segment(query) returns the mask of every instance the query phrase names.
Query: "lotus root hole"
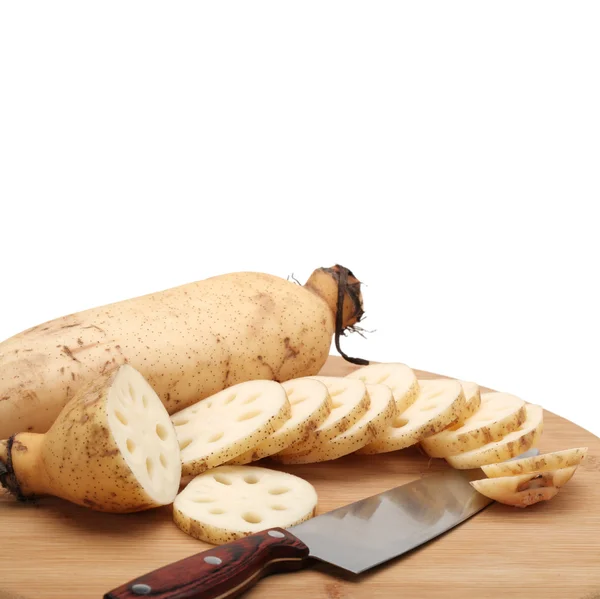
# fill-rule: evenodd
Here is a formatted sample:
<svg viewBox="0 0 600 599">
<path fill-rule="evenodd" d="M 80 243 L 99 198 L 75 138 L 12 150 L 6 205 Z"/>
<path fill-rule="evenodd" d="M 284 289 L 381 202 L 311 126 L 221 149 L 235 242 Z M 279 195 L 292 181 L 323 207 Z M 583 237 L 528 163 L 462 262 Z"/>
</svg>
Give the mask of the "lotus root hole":
<svg viewBox="0 0 600 599">
<path fill-rule="evenodd" d="M 274 495 L 280 495 L 289 492 L 289 488 L 285 487 L 275 487 L 275 488 L 268 490 L 269 494 Z"/>
<path fill-rule="evenodd" d="M 226 398 L 225 402 L 224 400 L 224 405 L 227 405 L 234 401 L 236 397 L 236 395 L 234 392 L 233 394 Z"/>
<path fill-rule="evenodd" d="M 128 423 L 128 421 L 125 415 L 121 412 L 117 410 L 116 412 L 115 410 L 115 414 L 117 418 L 122 424 L 126 426 Z"/>
<path fill-rule="evenodd" d="M 299 404 L 303 402 L 308 398 L 306 397 L 299 397 L 301 398 L 297 398 L 292 401 L 291 400 L 291 405 L 295 405 Z"/>
<path fill-rule="evenodd" d="M 189 438 L 179 443 L 180 447 L 180 450 L 184 450 L 186 448 L 192 443 L 193 439 Z"/>
<path fill-rule="evenodd" d="M 214 478 L 218 483 L 226 485 L 231 485 L 232 481 L 227 477 L 221 474 L 216 474 L 215 473 Z"/>
<path fill-rule="evenodd" d="M 168 431 L 166 427 L 161 423 L 156 424 L 156 433 L 159 438 L 164 441 L 168 438 Z"/>
<path fill-rule="evenodd" d="M 242 515 L 242 517 L 245 521 L 249 523 L 256 524 L 260 523 L 262 521 L 262 517 L 260 515 L 253 512 L 247 512 Z"/>
<path fill-rule="evenodd" d="M 211 443 L 215 442 L 219 440 L 224 436 L 224 432 L 222 431 L 221 431 L 211 435 L 208 440 L 209 443 Z"/>
<path fill-rule="evenodd" d="M 251 419 L 259 415 L 262 412 L 259 410 L 252 410 L 254 411 L 247 412 L 238 417 L 237 420 L 239 422 Z"/>
</svg>

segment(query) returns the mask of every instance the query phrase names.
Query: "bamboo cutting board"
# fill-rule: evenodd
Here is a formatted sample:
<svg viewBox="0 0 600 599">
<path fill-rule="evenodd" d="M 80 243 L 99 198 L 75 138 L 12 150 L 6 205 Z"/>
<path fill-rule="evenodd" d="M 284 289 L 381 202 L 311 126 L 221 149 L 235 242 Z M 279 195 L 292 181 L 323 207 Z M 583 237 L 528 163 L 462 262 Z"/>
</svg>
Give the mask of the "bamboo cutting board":
<svg viewBox="0 0 600 599">
<path fill-rule="evenodd" d="M 355 578 L 331 567 L 319 563 L 314 569 L 267 577 L 244 596 L 251 598 L 307 597 L 313 599 L 395 598 L 451 599 L 600 599 L 600 438 L 553 414 L 545 411 L 545 429 L 540 446 L 541 453 L 586 445 L 590 451 L 572 480 L 552 501 L 521 509 L 494 504 L 456 528 L 411 553 Z M 99 514 L 54 498 L 41 498 L 36 505 L 22 505 L 5 496 L 0 497 L 0 599 L 100 599 L 104 593 L 148 571 L 210 547 L 185 535 L 172 524 L 169 507 L 131 515 Z M 319 493 L 319 514 L 447 467 L 443 460 L 430 461 L 413 448 L 399 452 L 374 456 L 350 456 L 331 462 L 300 466 L 279 466 L 265 460 L 263 465 L 286 470 L 310 481 Z M 331 357 L 321 374 L 345 375 L 355 367 L 339 358 Z M 431 378 L 436 375 L 417 371 L 419 378 Z"/>
</svg>

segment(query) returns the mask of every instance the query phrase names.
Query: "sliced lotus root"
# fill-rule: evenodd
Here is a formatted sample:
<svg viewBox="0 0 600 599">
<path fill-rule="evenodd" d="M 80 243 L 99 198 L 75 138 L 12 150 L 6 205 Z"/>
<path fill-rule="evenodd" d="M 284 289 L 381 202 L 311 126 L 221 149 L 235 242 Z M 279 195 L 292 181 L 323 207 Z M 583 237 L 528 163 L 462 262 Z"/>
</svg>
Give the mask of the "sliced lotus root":
<svg viewBox="0 0 600 599">
<path fill-rule="evenodd" d="M 225 465 L 196 476 L 176 498 L 173 505 L 173 516 L 175 524 L 186 533 L 200 540 L 217 545 L 226 543 L 269 528 L 287 528 L 309 519 L 315 515 L 318 494 L 310 483 L 294 475 L 265 468 L 252 466 L 231 466 Z"/>
<path fill-rule="evenodd" d="M 490 478 L 521 474 L 535 472 L 543 472 L 561 469 L 574 466 L 579 466 L 587 454 L 588 447 L 581 447 L 560 451 L 554 452 L 517 460 L 495 464 L 483 465 L 482 470 Z"/>
<path fill-rule="evenodd" d="M 391 389 L 395 400 L 398 414 L 404 412 L 417 398 L 419 390 L 419 383 L 415 374 L 411 368 L 401 363 L 378 363 L 362 367 L 354 371 L 347 375 L 348 378 L 358 379 L 369 384 L 384 384 Z"/>
<path fill-rule="evenodd" d="M 354 452 L 373 440 L 385 430 L 391 423 L 396 413 L 396 405 L 391 390 L 384 385 L 366 385 L 370 400 L 370 407 L 360 419 L 346 431 L 330 440 L 315 445 L 309 453 L 296 455 L 279 456 L 278 460 L 285 464 L 305 464 L 333 460 Z"/>
<path fill-rule="evenodd" d="M 543 429 L 543 410 L 541 406 L 530 404 L 526 404 L 526 420 L 517 430 L 508 434 L 498 441 L 492 442 L 470 451 L 446 457 L 446 461 L 453 467 L 459 469 L 469 469 L 504 461 L 518 456 L 536 446 L 541 436 Z"/>
<path fill-rule="evenodd" d="M 278 382 L 267 380 L 254 380 L 237 384 L 186 408 L 171 417 L 176 431 L 181 451 L 182 469 L 184 475 L 197 474 L 222 464 L 255 447 L 286 423 L 291 415 L 291 407 L 284 389 Z"/>
<path fill-rule="evenodd" d="M 572 477 L 578 466 L 572 466 L 561 469 L 507 476 L 477 480 L 470 483 L 478 492 L 498 502 L 517 507 L 526 507 L 538 502 L 548 500 L 556 496 L 560 488 L 566 484 Z"/>
<path fill-rule="evenodd" d="M 309 453 L 313 446 L 330 440 L 350 427 L 366 412 L 370 404 L 370 399 L 363 381 L 340 377 L 315 376 L 317 377 L 309 377 L 323 383 L 327 388 L 332 401 L 331 412 L 318 428 L 309 434 L 304 441 L 294 443 L 275 455 L 279 456 L 296 455 L 303 453 Z"/>
<path fill-rule="evenodd" d="M 320 381 L 309 378 L 300 378 L 287 381 L 282 384 L 291 406 L 291 417 L 276 431 L 256 447 L 235 458 L 228 463 L 233 464 L 246 464 L 275 454 L 290 446 L 292 443 L 305 441 L 311 432 L 317 429 L 331 412 L 332 402 L 327 387 Z"/>
<path fill-rule="evenodd" d="M 501 438 L 507 434 L 518 429 L 525 419 L 526 415 L 526 405 L 523 400 L 513 395 L 506 393 L 491 392 L 482 394 L 480 408 L 462 423 L 455 426 L 451 426 L 439 433 L 422 440 L 421 444 L 425 452 L 432 457 L 445 457 L 474 449 Z"/>
<path fill-rule="evenodd" d="M 461 384 L 454 380 L 436 379 L 419 381 L 420 390 L 418 399 L 403 413 L 396 416 L 392 424 L 376 439 L 358 451 L 359 454 L 374 454 L 394 451 L 408 447 L 417 443 L 426 436 L 441 430 L 450 423 L 456 420 L 464 408 L 466 401 Z"/>
</svg>

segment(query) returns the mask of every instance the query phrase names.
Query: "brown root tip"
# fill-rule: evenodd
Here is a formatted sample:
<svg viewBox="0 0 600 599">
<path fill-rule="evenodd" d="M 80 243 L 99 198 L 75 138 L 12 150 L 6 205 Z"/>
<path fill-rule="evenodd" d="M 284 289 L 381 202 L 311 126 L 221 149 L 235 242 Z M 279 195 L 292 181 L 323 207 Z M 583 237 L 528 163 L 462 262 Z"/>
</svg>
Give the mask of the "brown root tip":
<svg viewBox="0 0 600 599">
<path fill-rule="evenodd" d="M 32 499 L 25 496 L 22 491 L 13 467 L 12 458 L 12 449 L 15 438 L 14 434 L 6 442 L 6 461 L 0 459 L 0 484 L 11 494 L 17 498 L 21 502 L 31 501 Z"/>
<path fill-rule="evenodd" d="M 359 365 L 368 365 L 370 361 L 360 358 L 351 358 L 340 348 L 340 338 L 348 330 L 352 331 L 357 330 L 356 325 L 360 322 L 364 315 L 360 282 L 349 269 L 337 264 L 330 268 L 321 268 L 314 271 L 305 286 L 320 296 L 327 302 L 335 316 L 335 347 L 342 357 L 349 362 Z"/>
</svg>

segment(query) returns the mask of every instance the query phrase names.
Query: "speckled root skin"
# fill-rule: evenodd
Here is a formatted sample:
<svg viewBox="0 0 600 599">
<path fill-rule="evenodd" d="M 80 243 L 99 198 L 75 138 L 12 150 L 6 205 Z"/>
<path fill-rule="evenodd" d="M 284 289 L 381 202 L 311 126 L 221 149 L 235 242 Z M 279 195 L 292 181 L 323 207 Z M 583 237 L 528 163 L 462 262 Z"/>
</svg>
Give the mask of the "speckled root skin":
<svg viewBox="0 0 600 599">
<path fill-rule="evenodd" d="M 106 397 L 116 373 L 112 372 L 98 378 L 83 389 L 64 408 L 47 434 L 23 433 L 15 435 L 12 450 L 12 466 L 22 494 L 26 497 L 52 495 L 98 511 L 127 513 L 145 510 L 157 506 L 137 481 L 116 445 L 108 427 L 106 407 Z M 0 463 L 8 464 L 7 441 L 0 441 Z"/>
<path fill-rule="evenodd" d="M 270 379 L 280 381 L 317 374 L 327 359 L 336 325 L 339 266 L 329 269 L 317 269 L 304 286 L 265 273 L 245 272 L 225 274 L 163 291 L 62 317 L 34 327 L 0 343 L 0 439 L 21 432 L 46 432 L 66 404 L 83 385 L 95 377 L 128 363 L 141 373 L 157 393 L 170 414 L 232 385 L 252 379 Z M 343 302 L 343 328 L 352 327 L 363 316 L 359 283 L 352 275 Z"/>
</svg>

